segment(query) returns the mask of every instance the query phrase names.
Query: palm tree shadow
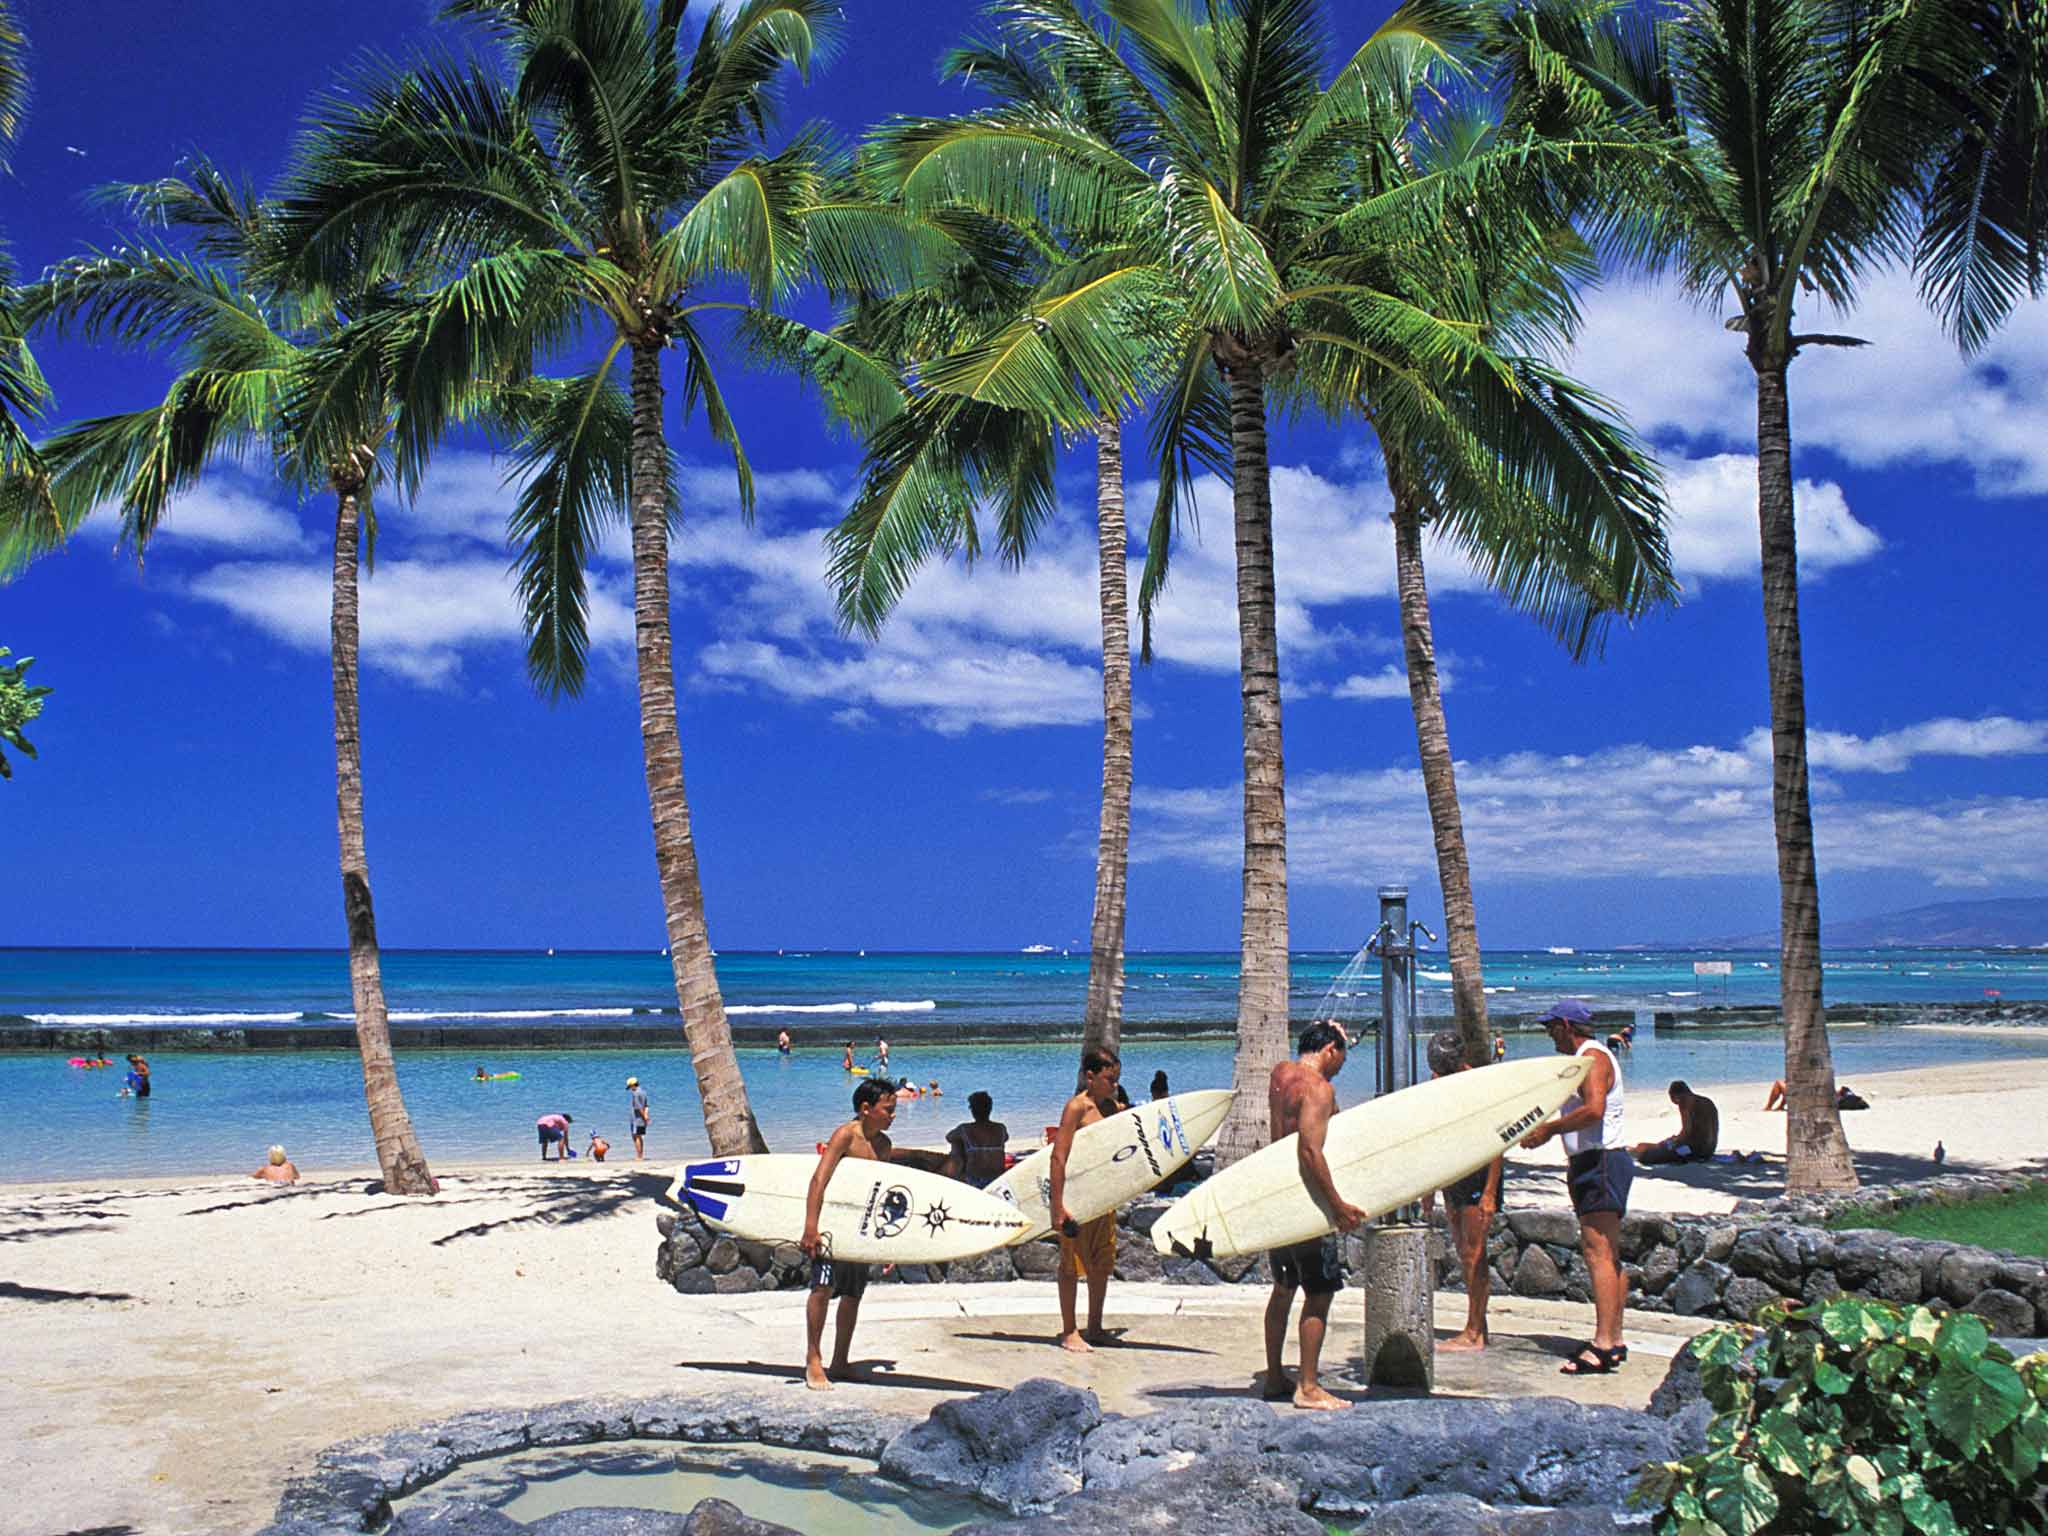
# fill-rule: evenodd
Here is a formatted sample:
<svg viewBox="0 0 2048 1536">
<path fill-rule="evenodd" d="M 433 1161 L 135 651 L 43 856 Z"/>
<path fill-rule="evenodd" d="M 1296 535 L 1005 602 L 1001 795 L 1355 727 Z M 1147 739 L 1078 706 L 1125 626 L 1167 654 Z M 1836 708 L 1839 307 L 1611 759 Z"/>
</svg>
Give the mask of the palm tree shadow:
<svg viewBox="0 0 2048 1536">
<path fill-rule="evenodd" d="M 1213 1355 L 1215 1351 L 1192 1346 L 1134 1340 L 1128 1337 L 1128 1330 L 1109 1329 L 1109 1340 L 1095 1345 L 1096 1349 Z M 955 1335 L 957 1339 L 1045 1346 L 1053 1336 L 1047 1333 L 1027 1334 L 990 1331 L 985 1333 L 962 1333 Z"/>
<path fill-rule="evenodd" d="M 671 1181 L 654 1172 L 633 1172 L 620 1179 L 591 1180 L 575 1179 L 537 1189 L 528 1182 L 506 1187 L 504 1193 L 528 1196 L 533 1208 L 516 1215 L 463 1227 L 433 1240 L 433 1246 L 444 1246 L 462 1239 L 486 1236 L 498 1230 L 531 1225 L 562 1226 L 611 1217 L 640 1201 L 658 1202 Z"/>
<path fill-rule="evenodd" d="M 997 1389 L 994 1384 L 897 1371 L 893 1359 L 865 1359 L 851 1362 L 851 1369 L 857 1374 L 840 1386 L 889 1386 L 928 1391 L 981 1393 Z M 677 1362 L 677 1369 L 718 1373 L 770 1377 L 800 1384 L 804 1378 L 803 1366 L 752 1361 L 717 1361 L 685 1360 Z"/>
<path fill-rule="evenodd" d="M 38 1303 L 52 1303 L 76 1301 L 130 1301 L 136 1299 L 131 1293 L 62 1290 L 22 1285 L 12 1281 L 0 1281 L 0 1299 L 12 1299 Z"/>
</svg>

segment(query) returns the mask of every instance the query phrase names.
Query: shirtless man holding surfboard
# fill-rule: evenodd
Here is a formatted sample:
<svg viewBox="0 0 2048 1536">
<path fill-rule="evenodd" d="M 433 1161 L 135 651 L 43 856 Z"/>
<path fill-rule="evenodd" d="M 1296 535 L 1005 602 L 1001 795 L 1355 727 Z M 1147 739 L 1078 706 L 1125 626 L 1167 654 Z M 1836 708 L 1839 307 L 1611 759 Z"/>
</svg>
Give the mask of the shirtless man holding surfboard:
<svg viewBox="0 0 2048 1536">
<path fill-rule="evenodd" d="M 1273 1290 L 1265 1313 L 1266 1370 L 1261 1394 L 1269 1401 L 1291 1400 L 1299 1409 L 1336 1410 L 1349 1406 L 1319 1386 L 1319 1359 L 1331 1303 L 1344 1281 L 1333 1235 L 1272 1251 Z M 1300 1177 L 1339 1232 L 1350 1232 L 1365 1219 L 1365 1212 L 1340 1198 L 1323 1151 L 1329 1123 L 1336 1107 L 1332 1081 L 1343 1067 L 1349 1042 L 1334 1024 L 1314 1023 L 1301 1033 L 1296 1060 L 1282 1062 L 1273 1069 L 1269 1083 L 1272 1140 L 1296 1134 Z M 1281 1364 L 1288 1322 L 1297 1288 L 1305 1293 L 1299 1327 L 1300 1366 L 1297 1380 L 1290 1385 Z"/>
<path fill-rule="evenodd" d="M 896 1114 L 896 1092 L 879 1079 L 867 1079 L 854 1088 L 852 1099 L 855 1117 L 834 1132 L 821 1155 L 807 1193 L 804 1230 L 798 1246 L 812 1260 L 806 1309 L 806 1385 L 813 1390 L 830 1390 L 832 1382 L 849 1374 L 848 1357 L 860 1303 L 869 1279 L 870 1265 L 835 1260 L 820 1240 L 819 1225 L 826 1189 L 836 1168 L 845 1157 L 890 1161 L 892 1146 L 887 1132 Z M 838 1301 L 834 1355 L 829 1371 L 820 1354 L 827 1309 L 835 1297 Z"/>
<path fill-rule="evenodd" d="M 1108 1051 L 1089 1051 L 1082 1059 L 1082 1088 L 1064 1105 L 1050 1159 L 1048 1200 L 1054 1228 L 1060 1238 L 1060 1259 L 1056 1282 L 1061 1314 L 1060 1347 L 1077 1352 L 1091 1352 L 1091 1341 L 1104 1342 L 1103 1309 L 1115 1259 L 1115 1211 L 1086 1223 L 1074 1222 L 1064 1202 L 1067 1167 L 1076 1132 L 1117 1112 L 1115 1096 L 1120 1073 L 1120 1060 Z M 1088 1288 L 1088 1323 L 1085 1332 L 1077 1326 L 1076 1306 L 1079 1275 L 1085 1274 Z"/>
</svg>

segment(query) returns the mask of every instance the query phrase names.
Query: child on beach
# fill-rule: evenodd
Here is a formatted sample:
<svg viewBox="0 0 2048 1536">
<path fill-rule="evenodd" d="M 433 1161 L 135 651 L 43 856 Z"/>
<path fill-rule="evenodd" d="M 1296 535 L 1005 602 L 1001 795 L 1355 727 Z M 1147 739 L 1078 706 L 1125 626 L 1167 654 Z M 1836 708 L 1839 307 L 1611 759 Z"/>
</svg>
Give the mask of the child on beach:
<svg viewBox="0 0 2048 1536">
<path fill-rule="evenodd" d="M 1483 1350 L 1488 1344 L 1487 1309 L 1490 1292 L 1490 1268 L 1485 1250 L 1494 1214 L 1501 1208 L 1504 1161 L 1498 1157 L 1486 1167 L 1442 1190 L 1448 1222 L 1466 1283 L 1467 1317 L 1463 1330 L 1437 1347 L 1450 1351 Z M 1443 1077 L 1468 1069 L 1461 1030 L 1454 1026 L 1438 1030 L 1427 1045 L 1428 1063 L 1433 1077 Z M 1427 1218 L 1434 1196 L 1425 1196 L 1422 1207 Z"/>
<path fill-rule="evenodd" d="M 798 1246 L 811 1261 L 806 1312 L 805 1384 L 813 1390 L 830 1390 L 833 1381 L 847 1378 L 849 1352 L 861 1300 L 869 1279 L 869 1265 L 835 1260 L 818 1227 L 826 1188 L 839 1163 L 846 1157 L 890 1161 L 892 1149 L 888 1131 L 896 1112 L 896 1093 L 886 1081 L 871 1079 L 857 1084 L 852 1096 L 854 1118 L 837 1129 L 824 1147 L 807 1192 L 805 1226 Z M 834 1299 L 838 1301 L 834 1354 L 829 1370 L 824 1364 L 821 1349 L 826 1314 Z"/>
</svg>

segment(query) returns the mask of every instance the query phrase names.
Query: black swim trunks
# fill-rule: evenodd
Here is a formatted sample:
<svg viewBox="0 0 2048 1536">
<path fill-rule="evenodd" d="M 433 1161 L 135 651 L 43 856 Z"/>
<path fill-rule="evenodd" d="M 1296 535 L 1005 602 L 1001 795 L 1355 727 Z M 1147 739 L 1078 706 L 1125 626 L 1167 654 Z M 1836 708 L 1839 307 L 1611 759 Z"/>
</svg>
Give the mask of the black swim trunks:
<svg viewBox="0 0 2048 1536">
<path fill-rule="evenodd" d="M 1601 1148 L 1569 1156 L 1567 1164 L 1567 1184 L 1573 1208 L 1580 1217 L 1602 1213 L 1625 1214 L 1627 1207 L 1627 1197 L 1634 1177 L 1635 1163 L 1629 1152 L 1619 1148 Z"/>
<path fill-rule="evenodd" d="M 813 1260 L 810 1271 L 809 1284 L 811 1289 L 828 1289 L 834 1299 L 860 1299 L 869 1283 L 871 1265 L 864 1262 L 859 1263 L 835 1260 L 828 1257 L 820 1257 Z"/>
<path fill-rule="evenodd" d="M 1465 1209 L 1478 1206 L 1483 1200 L 1490 1172 L 1490 1164 L 1444 1188 L 1442 1192 L 1447 1210 Z M 1502 1180 L 1502 1199 L 1500 1203 L 1504 1203 L 1505 1169 L 1503 1165 Z"/>
<path fill-rule="evenodd" d="M 1313 1296 L 1332 1295 L 1344 1288 L 1344 1271 L 1336 1233 L 1271 1251 L 1270 1258 L 1275 1284 L 1284 1288 L 1298 1288 Z"/>
</svg>

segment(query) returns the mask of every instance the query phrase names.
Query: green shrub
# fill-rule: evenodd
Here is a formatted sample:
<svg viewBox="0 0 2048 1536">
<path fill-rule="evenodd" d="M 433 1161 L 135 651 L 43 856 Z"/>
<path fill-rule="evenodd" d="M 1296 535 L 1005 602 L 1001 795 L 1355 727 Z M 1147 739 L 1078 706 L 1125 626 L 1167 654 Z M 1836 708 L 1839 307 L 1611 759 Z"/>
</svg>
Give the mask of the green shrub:
<svg viewBox="0 0 2048 1536">
<path fill-rule="evenodd" d="M 1951 1536 L 2048 1532 L 2043 1454 L 2048 1447 L 2048 1354 L 2018 1361 L 1991 1341 L 1980 1317 L 1844 1297 L 1805 1309 L 1769 1308 L 1763 1330 L 1719 1327 L 1692 1341 L 1706 1398 L 1715 1411 L 1702 1454 L 1647 1469 L 1634 1497 L 1660 1507 L 1658 1536 L 1749 1536 L 1760 1532 Z"/>
</svg>

